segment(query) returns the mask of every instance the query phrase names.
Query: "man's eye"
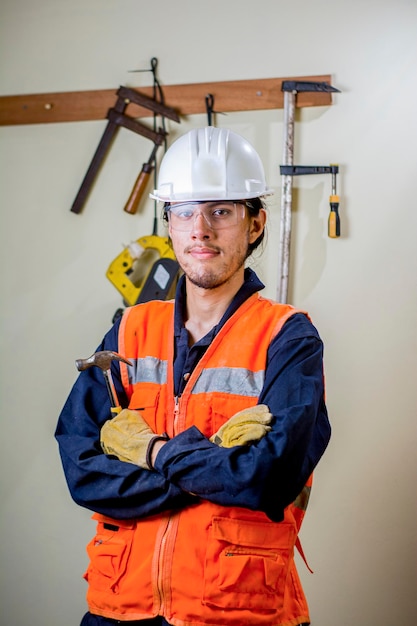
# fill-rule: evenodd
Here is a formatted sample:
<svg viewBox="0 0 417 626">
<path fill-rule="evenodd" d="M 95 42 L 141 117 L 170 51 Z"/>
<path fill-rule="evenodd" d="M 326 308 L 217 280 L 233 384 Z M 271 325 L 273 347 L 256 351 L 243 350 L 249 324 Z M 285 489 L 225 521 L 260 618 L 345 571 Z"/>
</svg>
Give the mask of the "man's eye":
<svg viewBox="0 0 417 626">
<path fill-rule="evenodd" d="M 185 209 L 174 213 L 174 215 L 175 215 L 181 219 L 189 219 L 192 217 L 193 213 L 193 211 Z"/>
<path fill-rule="evenodd" d="M 220 217 L 218 218 L 226 217 L 231 214 L 231 213 L 230 209 L 226 208 L 218 208 L 214 210 L 213 209 L 212 215 L 215 217 Z"/>
</svg>

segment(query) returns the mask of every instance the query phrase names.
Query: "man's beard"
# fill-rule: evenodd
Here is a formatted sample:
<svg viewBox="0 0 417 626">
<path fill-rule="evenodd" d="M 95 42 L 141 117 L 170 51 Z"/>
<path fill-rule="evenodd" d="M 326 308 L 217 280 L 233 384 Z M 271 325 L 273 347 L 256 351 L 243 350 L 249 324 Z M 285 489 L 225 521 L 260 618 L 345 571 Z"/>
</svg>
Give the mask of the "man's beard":
<svg viewBox="0 0 417 626">
<path fill-rule="evenodd" d="M 238 259 L 234 259 L 233 267 L 224 268 L 224 270 L 212 271 L 207 269 L 200 272 L 194 271 L 188 271 L 185 267 L 185 273 L 187 278 L 193 285 L 206 290 L 213 290 L 226 284 L 241 268 L 244 264 L 246 259 L 246 255 L 241 255 Z"/>
<path fill-rule="evenodd" d="M 202 289 L 211 290 L 215 289 L 221 286 L 227 282 L 230 278 L 228 275 L 226 278 L 220 277 L 215 274 L 210 272 L 211 273 L 205 273 L 203 276 L 186 274 L 189 281 L 194 285 Z"/>
</svg>

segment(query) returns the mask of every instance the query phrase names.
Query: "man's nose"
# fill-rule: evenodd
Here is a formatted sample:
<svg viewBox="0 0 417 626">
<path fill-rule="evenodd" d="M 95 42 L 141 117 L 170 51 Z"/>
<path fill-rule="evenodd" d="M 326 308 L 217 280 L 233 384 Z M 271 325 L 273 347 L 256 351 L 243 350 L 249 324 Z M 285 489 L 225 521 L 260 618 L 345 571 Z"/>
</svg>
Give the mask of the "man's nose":
<svg viewBox="0 0 417 626">
<path fill-rule="evenodd" d="M 204 213 L 199 211 L 194 214 L 193 218 L 192 227 L 192 234 L 195 236 L 202 236 L 206 237 L 213 233 L 213 229 L 207 219 Z"/>
</svg>

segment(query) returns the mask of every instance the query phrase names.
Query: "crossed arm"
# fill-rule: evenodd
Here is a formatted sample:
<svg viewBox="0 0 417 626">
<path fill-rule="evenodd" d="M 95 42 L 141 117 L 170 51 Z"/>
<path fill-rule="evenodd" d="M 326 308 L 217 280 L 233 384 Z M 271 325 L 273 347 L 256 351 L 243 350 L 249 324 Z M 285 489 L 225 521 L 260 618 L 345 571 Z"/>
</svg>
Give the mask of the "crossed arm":
<svg viewBox="0 0 417 626">
<path fill-rule="evenodd" d="M 109 417 L 107 393 L 101 374 L 93 368 L 80 374 L 60 415 L 56 432 L 65 474 L 72 497 L 79 505 L 118 519 L 141 518 L 164 511 L 188 506 L 203 498 L 224 506 L 233 505 L 263 511 L 273 519 L 280 520 L 284 507 L 292 501 L 301 490 L 327 445 L 330 431 L 324 400 L 322 361 L 322 344 L 315 329 L 303 315 L 295 315 L 287 322 L 270 347 L 264 387 L 258 402 L 268 406 L 273 416 L 270 432 L 257 443 L 242 447 L 220 447 L 203 436 L 195 426 L 169 440 L 157 454 L 152 471 L 104 454 L 100 444 L 100 430 Z M 100 349 L 117 350 L 117 326 L 105 336 Z M 114 370 L 118 393 L 123 393 Z"/>
</svg>

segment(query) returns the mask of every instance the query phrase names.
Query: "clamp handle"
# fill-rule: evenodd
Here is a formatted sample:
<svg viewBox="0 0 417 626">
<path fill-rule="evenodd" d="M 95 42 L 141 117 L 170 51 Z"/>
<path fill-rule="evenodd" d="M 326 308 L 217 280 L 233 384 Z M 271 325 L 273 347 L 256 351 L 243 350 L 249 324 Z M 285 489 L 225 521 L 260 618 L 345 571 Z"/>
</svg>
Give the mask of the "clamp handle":
<svg viewBox="0 0 417 626">
<path fill-rule="evenodd" d="M 332 193 L 329 199 L 330 207 L 330 211 L 328 221 L 328 236 L 331 238 L 336 238 L 340 237 L 341 231 L 340 227 L 339 204 L 339 197 L 337 194 L 336 176 L 338 171 L 338 165 L 331 165 L 332 181 Z"/>
<path fill-rule="evenodd" d="M 340 218 L 338 209 L 339 207 L 339 196 L 332 194 L 329 199 L 330 205 L 330 211 L 328 221 L 328 236 L 331 238 L 335 238 L 340 237 L 341 232 L 340 227 Z"/>
</svg>

